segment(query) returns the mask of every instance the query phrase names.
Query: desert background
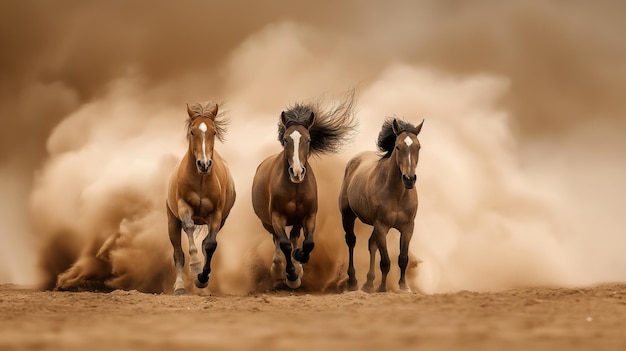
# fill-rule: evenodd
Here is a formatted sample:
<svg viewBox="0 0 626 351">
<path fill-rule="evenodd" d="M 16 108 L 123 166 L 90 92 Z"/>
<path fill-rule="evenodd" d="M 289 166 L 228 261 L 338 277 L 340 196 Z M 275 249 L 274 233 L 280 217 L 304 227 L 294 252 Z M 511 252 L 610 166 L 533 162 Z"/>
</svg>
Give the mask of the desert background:
<svg viewBox="0 0 626 351">
<path fill-rule="evenodd" d="M 624 297 L 626 293 L 625 178 L 626 76 L 625 5 L 618 1 L 322 1 L 312 2 L 184 1 L 165 3 L 146 1 L 7 1 L 0 2 L 0 316 L 2 349 L 166 348 L 201 345 L 221 349 L 415 348 L 450 349 L 461 348 L 622 349 L 626 341 Z M 416 123 L 426 120 L 419 137 L 422 147 L 416 174 L 420 203 L 410 253 L 414 264 L 408 273 L 413 295 L 397 293 L 397 231 L 388 234 L 392 265 L 387 294 L 342 293 L 347 253 L 336 203 L 344 165 L 356 152 L 375 149 L 375 140 L 385 117 L 395 115 Z M 268 155 L 281 151 L 275 132 L 280 112 L 296 102 L 321 101 L 329 106 L 356 87 L 358 132 L 343 152 L 311 160 L 318 179 L 320 201 L 315 248 L 298 291 L 275 289 L 267 282 L 273 243 L 252 211 L 249 191 L 256 166 Z M 180 298 L 171 296 L 174 274 L 164 204 L 167 177 L 185 151 L 186 103 L 217 100 L 231 121 L 225 143 L 215 143 L 234 175 L 238 197 L 233 211 L 219 235 L 209 288 Z M 357 227 L 356 267 L 360 284 L 366 280 L 368 226 Z M 79 281 L 71 291 L 53 291 L 58 275 L 69 270 Z M 102 263 L 94 255 L 112 234 L 117 238 Z M 110 274 L 96 277 L 87 274 L 104 264 Z"/>
</svg>

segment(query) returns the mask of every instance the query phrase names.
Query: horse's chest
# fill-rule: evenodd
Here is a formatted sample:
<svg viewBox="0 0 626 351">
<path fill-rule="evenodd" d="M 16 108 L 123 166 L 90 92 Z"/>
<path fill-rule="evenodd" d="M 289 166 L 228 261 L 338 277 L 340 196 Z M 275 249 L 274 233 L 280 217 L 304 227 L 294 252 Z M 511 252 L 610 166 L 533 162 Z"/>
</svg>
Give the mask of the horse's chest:
<svg viewBox="0 0 626 351">
<path fill-rule="evenodd" d="M 215 210 L 215 203 L 211 199 L 207 197 L 203 197 L 196 193 L 192 193 L 187 200 L 187 201 L 194 211 L 194 215 L 203 217 L 207 215 Z"/>
</svg>

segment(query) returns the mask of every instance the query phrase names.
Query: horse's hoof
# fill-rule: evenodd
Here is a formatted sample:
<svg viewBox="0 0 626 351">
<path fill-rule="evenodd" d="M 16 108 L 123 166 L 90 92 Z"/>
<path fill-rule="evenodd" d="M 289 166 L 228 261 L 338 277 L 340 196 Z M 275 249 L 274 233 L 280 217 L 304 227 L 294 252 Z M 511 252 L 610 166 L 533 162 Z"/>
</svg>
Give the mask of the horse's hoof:
<svg viewBox="0 0 626 351">
<path fill-rule="evenodd" d="M 374 288 L 373 283 L 367 282 L 362 286 L 361 290 L 367 293 L 372 293 L 374 292 Z"/>
<path fill-rule="evenodd" d="M 349 291 L 354 291 L 358 290 L 358 284 L 356 280 L 352 281 L 348 281 L 347 286 L 346 284 L 346 289 Z"/>
<path fill-rule="evenodd" d="M 292 289 L 296 289 L 300 287 L 301 285 L 301 279 L 299 276 L 296 280 L 292 281 L 291 281 L 287 279 L 286 282 L 287 286 Z"/>
<path fill-rule="evenodd" d="M 202 289 L 207 287 L 208 285 L 208 276 L 207 279 L 205 282 L 202 282 L 199 278 L 199 276 L 198 276 L 194 279 L 194 283 L 196 287 Z"/>
<path fill-rule="evenodd" d="M 190 272 L 193 274 L 198 274 L 202 272 L 202 262 L 196 262 L 190 264 Z"/>
<path fill-rule="evenodd" d="M 186 292 L 185 288 L 180 288 L 175 290 L 174 291 L 174 296 L 182 296 L 186 294 Z"/>
<path fill-rule="evenodd" d="M 411 294 L 412 292 L 412 291 L 408 285 L 404 284 L 400 284 L 399 288 L 399 292 L 402 293 Z"/>
</svg>

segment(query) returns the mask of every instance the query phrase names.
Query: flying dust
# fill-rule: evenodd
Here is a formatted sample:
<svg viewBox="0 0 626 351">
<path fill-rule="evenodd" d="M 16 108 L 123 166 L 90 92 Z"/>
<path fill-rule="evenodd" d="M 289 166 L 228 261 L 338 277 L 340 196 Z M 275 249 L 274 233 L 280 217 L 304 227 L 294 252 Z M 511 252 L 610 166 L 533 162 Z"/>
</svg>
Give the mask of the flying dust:
<svg viewBox="0 0 626 351">
<path fill-rule="evenodd" d="M 334 291 L 342 286 L 347 255 L 336 201 L 346 161 L 359 151 L 375 149 L 375 139 L 385 117 L 396 114 L 416 123 L 425 117 L 417 184 L 420 202 L 411 250 L 412 265 L 410 287 L 429 293 L 465 289 L 498 289 L 526 285 L 578 285 L 626 279 L 623 203 L 626 191 L 623 157 L 626 102 L 619 95 L 626 90 L 626 45 L 620 36 L 626 29 L 618 14 L 625 6 L 618 2 L 475 2 L 471 4 L 452 2 L 317 2 L 298 9 L 273 1 L 242 13 L 237 2 L 192 9 L 189 2 L 157 6 L 142 1 L 120 4 L 39 4 L 30 8 L 26 1 L 0 4 L 0 39 L 3 43 L 1 92 L 0 188 L 3 194 L 0 245 L 4 260 L 0 268 L 0 281 L 52 288 L 60 281 L 71 285 L 82 279 L 102 281 L 112 288 L 170 292 L 174 277 L 172 253 L 166 231 L 165 202 L 166 179 L 185 150 L 185 103 L 220 99 L 231 122 L 225 142 L 215 145 L 231 167 L 239 197 L 220 235 L 209 291 L 239 295 L 265 287 L 272 253 L 271 239 L 252 212 L 249 193 L 256 165 L 269 154 L 281 150 L 275 136 L 279 113 L 291 103 L 322 98 L 330 104 L 350 86 L 358 85 L 358 135 L 342 154 L 314 159 L 320 198 L 315 251 L 306 267 L 302 287 L 311 291 Z M 371 228 L 358 225 L 356 275 L 363 283 L 368 259 L 366 243 Z M 398 234 L 392 230 L 388 237 L 392 257 L 397 255 Z M 390 276 L 390 289 L 397 289 L 397 277 Z"/>
</svg>

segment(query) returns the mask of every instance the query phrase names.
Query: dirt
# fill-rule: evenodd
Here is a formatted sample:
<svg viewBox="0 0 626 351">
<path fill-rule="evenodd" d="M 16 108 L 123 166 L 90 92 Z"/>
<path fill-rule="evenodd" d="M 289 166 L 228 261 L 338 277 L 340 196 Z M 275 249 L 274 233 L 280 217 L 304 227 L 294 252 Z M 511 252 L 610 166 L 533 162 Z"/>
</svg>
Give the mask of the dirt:
<svg viewBox="0 0 626 351">
<path fill-rule="evenodd" d="M 492 292 L 461 292 L 429 295 L 396 293 L 392 292 L 369 294 L 360 291 L 335 294 L 309 294 L 302 292 L 278 291 L 242 296 L 175 296 L 118 290 L 107 293 L 85 291 L 81 292 L 39 291 L 12 285 L 0 285 L 0 350 L 136 350 L 140 349 L 167 350 L 197 347 L 214 350 L 347 350 L 382 350 L 415 349 L 444 350 L 461 349 L 500 350 L 504 349 L 535 350 L 626 350 L 626 283 L 574 289 L 556 288 L 531 288 Z"/>
</svg>

